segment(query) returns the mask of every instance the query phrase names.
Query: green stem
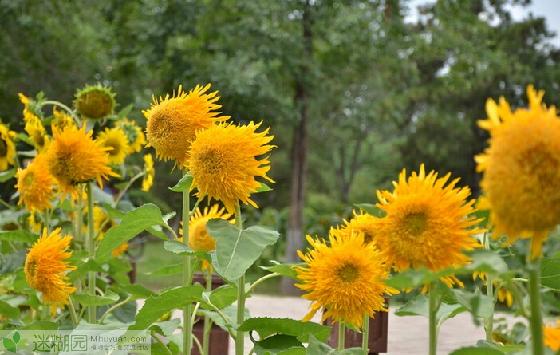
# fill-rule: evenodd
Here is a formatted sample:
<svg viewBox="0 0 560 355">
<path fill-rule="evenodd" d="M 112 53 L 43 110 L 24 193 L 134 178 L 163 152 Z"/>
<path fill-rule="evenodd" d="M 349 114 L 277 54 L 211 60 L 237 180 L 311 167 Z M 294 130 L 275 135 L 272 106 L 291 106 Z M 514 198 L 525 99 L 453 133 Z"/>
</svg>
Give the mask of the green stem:
<svg viewBox="0 0 560 355">
<path fill-rule="evenodd" d="M 190 355 L 192 351 L 192 330 L 193 326 L 192 317 L 192 303 L 190 303 L 183 308 L 183 337 L 184 355 Z M 183 237 L 183 243 L 188 246 L 189 240 L 189 230 L 190 208 L 190 199 L 189 190 L 184 190 L 182 197 L 182 203 Z M 185 254 L 183 258 L 183 282 L 184 286 L 192 286 L 192 258 L 190 254 Z"/>
<path fill-rule="evenodd" d="M 430 286 L 429 297 L 429 355 L 436 355 L 437 343 L 437 312 L 439 307 L 438 302 L 437 293 L 435 290 L 435 282 Z"/>
<path fill-rule="evenodd" d="M 95 248 L 93 216 L 94 203 L 93 202 L 92 184 L 91 182 L 86 185 L 87 192 L 88 208 L 88 230 L 87 247 L 88 255 L 90 260 L 94 260 L 95 256 Z M 91 270 L 88 274 L 88 289 L 90 295 L 95 296 L 96 292 L 96 272 Z M 96 305 L 88 306 L 88 323 L 96 323 Z"/>
<path fill-rule="evenodd" d="M 488 318 L 487 318 L 485 322 L 485 326 L 486 340 L 491 343 L 493 342 L 493 323 L 495 307 L 496 302 L 494 298 L 494 293 L 493 280 L 490 274 L 486 274 L 486 291 L 487 295 L 492 302 L 492 311 Z M 490 250 L 490 235 L 487 233 L 485 233 L 484 238 L 484 247 L 486 250 Z"/>
<path fill-rule="evenodd" d="M 99 323 L 103 323 L 106 318 L 116 309 L 130 302 L 133 298 L 132 296 L 128 296 L 122 301 L 115 304 L 109 308 L 105 312 L 100 318 L 99 321 Z"/>
<path fill-rule="evenodd" d="M 244 320 L 245 306 L 245 275 L 242 275 L 238 281 L 237 304 L 237 326 L 240 327 Z M 235 355 L 243 355 L 244 351 L 244 331 L 237 330 L 235 342 Z M 236 209 L 236 213 L 235 217 L 238 228 L 241 230 L 243 229 L 243 224 L 240 205 L 237 201 Z"/>
<path fill-rule="evenodd" d="M 71 297 L 69 297 L 68 304 L 71 317 L 74 325 L 76 326 L 79 324 L 79 320 L 73 301 Z"/>
<path fill-rule="evenodd" d="M 540 261 L 536 260 L 529 264 L 529 285 L 530 307 L 531 312 L 530 319 L 532 354 L 535 355 L 540 355 L 544 354 L 543 335 L 543 323 L 541 306 L 540 283 Z"/>
<path fill-rule="evenodd" d="M 339 322 L 338 325 L 338 334 L 337 349 L 340 350 L 344 350 L 345 348 L 345 327 L 343 322 Z"/>
<path fill-rule="evenodd" d="M 209 344 L 210 334 L 212 323 L 209 317 L 205 315 L 204 317 L 203 330 L 202 355 L 209 355 Z M 206 290 L 211 293 L 212 287 L 212 271 L 211 267 L 208 267 L 206 275 Z"/>
<path fill-rule="evenodd" d="M 57 106 L 67 111 L 75 121 L 78 126 L 80 125 L 80 121 L 79 119 L 72 109 L 71 109 L 67 106 L 57 101 L 44 101 L 43 103 L 42 101 L 42 106 L 45 106 L 49 105 L 53 106 Z"/>
<path fill-rule="evenodd" d="M 365 314 L 367 315 L 364 315 L 363 325 L 362 336 L 362 349 L 364 353 L 364 355 L 368 355 L 369 353 L 369 315 Z"/>
</svg>

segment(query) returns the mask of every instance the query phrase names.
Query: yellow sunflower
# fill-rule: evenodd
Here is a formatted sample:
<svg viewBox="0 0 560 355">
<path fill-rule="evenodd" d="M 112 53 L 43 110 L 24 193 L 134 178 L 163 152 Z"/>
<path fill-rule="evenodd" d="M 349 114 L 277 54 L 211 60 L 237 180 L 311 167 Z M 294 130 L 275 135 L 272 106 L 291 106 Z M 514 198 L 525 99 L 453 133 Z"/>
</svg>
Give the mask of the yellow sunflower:
<svg viewBox="0 0 560 355">
<path fill-rule="evenodd" d="M 152 187 L 155 174 L 154 164 L 152 154 L 145 154 L 144 157 L 144 166 L 145 174 L 142 183 L 142 191 L 149 191 Z"/>
<path fill-rule="evenodd" d="M 485 198 L 481 207 L 489 207 L 490 217 L 496 236 L 507 235 L 510 243 L 522 238 L 532 238 L 531 255 L 534 259 L 541 254 L 542 245 L 549 231 L 560 222 L 560 120 L 554 107 L 547 108 L 542 102 L 544 91 L 536 91 L 532 86 L 528 86 L 527 93 L 529 100 L 529 108 L 520 108 L 512 112 L 505 99 L 500 98 L 499 105 L 489 98 L 486 104 L 488 119 L 480 121 L 479 125 L 490 132 L 489 147 L 480 155 L 476 157 L 478 171 L 483 172 L 481 185 Z"/>
<path fill-rule="evenodd" d="M 113 114 L 116 105 L 115 98 L 115 93 L 108 87 L 98 84 L 96 85 L 87 85 L 82 89 L 78 90 L 75 96 L 74 105 L 78 113 L 84 117 L 90 119 L 101 119 Z"/>
<path fill-rule="evenodd" d="M 16 157 L 16 152 L 15 145 L 13 139 L 15 136 L 15 132 L 9 130 L 8 126 L 4 124 L 0 123 L 0 171 L 6 171 L 10 165 L 14 165 Z"/>
<path fill-rule="evenodd" d="M 45 228 L 41 236 L 30 249 L 27 255 L 25 263 L 24 270 L 27 282 L 31 287 L 41 292 L 45 303 L 50 305 L 55 308 L 67 304 L 69 296 L 76 290 L 70 283 L 66 275 L 67 272 L 76 268 L 70 265 L 67 260 L 72 254 L 69 247 L 72 237 L 68 236 L 62 236 L 60 228 L 49 234 Z"/>
<path fill-rule="evenodd" d="M 492 283 L 494 287 L 494 293 L 498 301 L 505 304 L 510 308 L 513 304 L 513 296 L 512 292 L 508 289 L 503 284 L 500 280 L 494 280 Z M 486 273 L 477 271 L 473 273 L 473 280 L 477 280 L 475 279 L 480 278 L 487 287 L 487 277 Z"/>
<path fill-rule="evenodd" d="M 59 110 L 55 108 L 53 108 L 53 117 L 51 121 L 51 126 L 53 133 L 56 129 L 56 131 L 61 131 L 68 127 L 76 127 L 74 120 L 69 114 L 62 110 Z"/>
<path fill-rule="evenodd" d="M 376 217 L 366 213 L 357 213 L 354 211 L 353 217 L 348 221 L 345 220 L 343 226 L 336 228 L 332 228 L 332 233 L 341 236 L 345 234 L 359 233 L 363 233 L 365 243 L 370 243 L 375 241 L 376 229 Z"/>
<path fill-rule="evenodd" d="M 186 94 L 180 85 L 177 92 L 172 97 L 168 95 L 159 99 L 153 98 L 152 106 L 143 113 L 147 119 L 147 138 L 149 145 L 155 148 L 157 157 L 164 160 L 175 160 L 182 165 L 186 161 L 191 143 L 194 139 L 197 131 L 211 127 L 215 123 L 227 120 L 230 116 L 222 116 L 217 111 L 221 106 L 216 103 L 219 99 L 218 92 L 206 93 L 210 88 L 210 84 L 203 87 L 198 85 Z"/>
<path fill-rule="evenodd" d="M 261 184 L 256 178 L 260 178 L 273 182 L 266 174 L 270 169 L 269 156 L 260 157 L 270 152 L 275 146 L 267 144 L 274 138 L 268 135 L 269 129 L 256 133 L 260 125 L 252 122 L 244 126 L 238 126 L 231 124 L 218 124 L 206 130 L 197 132 L 196 137 L 190 149 L 190 158 L 186 164 L 193 177 L 192 187 L 198 189 L 197 198 L 201 199 L 205 197 L 212 198 L 222 201 L 228 211 L 233 213 L 237 202 L 241 201 L 252 206 L 257 207 L 256 203 L 250 199 L 250 195 L 258 190 Z"/>
<path fill-rule="evenodd" d="M 145 138 L 144 134 L 142 130 L 134 120 L 124 119 L 117 122 L 116 127 L 120 128 L 124 132 L 127 137 L 128 143 L 132 152 L 140 152 L 145 143 Z"/>
<path fill-rule="evenodd" d="M 34 211 L 33 213 L 32 211 L 27 219 L 27 221 L 29 230 L 34 233 L 40 233 L 41 231 L 42 226 L 41 223 L 36 220 Z"/>
<path fill-rule="evenodd" d="M 106 148 L 107 153 L 109 157 L 109 163 L 118 165 L 123 164 L 128 154 L 131 152 L 127 137 L 124 131 L 119 128 L 106 128 L 105 131 L 101 132 L 98 136 L 96 140 L 100 145 Z"/>
<path fill-rule="evenodd" d="M 41 211 L 51 207 L 51 200 L 54 194 L 54 178 L 50 175 L 44 154 L 40 154 L 24 169 L 18 169 L 16 186 L 19 193 L 19 204 L 24 206 L 30 211 Z"/>
<path fill-rule="evenodd" d="M 107 231 L 116 225 L 116 223 L 106 212 L 102 207 L 95 206 L 93 210 L 94 229 L 97 234 L 99 241 L 103 239 Z M 128 243 L 124 242 L 116 248 L 112 250 L 112 256 L 117 257 L 121 255 L 128 250 Z"/>
<path fill-rule="evenodd" d="M 474 235 L 481 232 L 475 226 L 479 221 L 472 216 L 474 200 L 468 200 L 471 191 L 466 187 L 456 189 L 458 178 L 448 183 L 450 173 L 440 179 L 434 171 L 426 175 L 423 164 L 419 173 L 414 172 L 407 178 L 405 169 L 401 172 L 398 182 L 394 182 L 394 192 L 378 191 L 378 207 L 385 212 L 385 216 L 376 220 L 376 240 L 381 250 L 387 253 L 390 262 L 396 270 L 401 271 L 410 268 L 427 268 L 434 271 L 465 265 L 470 259 L 463 253 L 480 246 Z M 458 281 L 454 277 L 443 281 L 450 285 Z"/>
<path fill-rule="evenodd" d="M 77 184 L 95 180 L 101 185 L 103 180 L 116 175 L 110 168 L 108 155 L 106 149 L 92 139 L 91 132 L 86 132 L 85 128 L 79 129 L 73 127 L 69 127 L 60 132 L 55 131 L 53 141 L 50 145 L 46 153 L 47 164 L 51 173 L 57 181 L 60 187 L 67 192 L 74 192 Z"/>
<path fill-rule="evenodd" d="M 26 120 L 24 129 L 29 136 L 36 150 L 39 152 L 43 151 L 47 145 L 49 141 L 49 137 L 39 117 L 33 116 Z"/>
<path fill-rule="evenodd" d="M 551 349 L 555 351 L 559 351 L 560 349 L 560 320 L 558 320 L 556 326 L 545 326 L 544 331 L 544 341 L 546 346 Z"/>
<path fill-rule="evenodd" d="M 210 219 L 217 219 L 219 218 L 227 220 L 231 217 L 231 214 L 226 213 L 226 211 L 215 203 L 211 208 L 205 207 L 202 213 L 198 207 L 191 216 L 189 223 L 189 245 L 192 250 L 209 252 L 215 250 L 215 239 L 210 235 L 209 235 L 206 227 L 207 223 Z"/>
<path fill-rule="evenodd" d="M 341 237 L 330 233 L 328 242 L 307 236 L 307 240 L 313 249 L 305 253 L 298 251 L 300 257 L 307 265 L 295 268 L 300 282 L 296 286 L 306 292 L 303 297 L 313 302 L 310 311 L 303 320 L 310 320 L 319 309 L 323 309 L 323 320 L 330 319 L 337 322 L 344 322 L 361 329 L 364 314 L 371 316 L 377 311 L 386 310 L 385 303 L 385 296 L 399 292 L 385 285 L 388 274 L 385 258 L 373 244 L 364 244 L 363 234 L 349 234 Z"/>
</svg>

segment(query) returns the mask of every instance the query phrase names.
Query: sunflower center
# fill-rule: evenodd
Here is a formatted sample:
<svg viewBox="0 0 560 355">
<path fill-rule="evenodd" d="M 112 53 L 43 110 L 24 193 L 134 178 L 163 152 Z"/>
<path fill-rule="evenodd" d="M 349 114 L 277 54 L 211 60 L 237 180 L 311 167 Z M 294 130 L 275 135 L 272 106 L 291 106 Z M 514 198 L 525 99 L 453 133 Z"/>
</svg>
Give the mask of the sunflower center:
<svg viewBox="0 0 560 355">
<path fill-rule="evenodd" d="M 414 236 L 418 236 L 424 232 L 426 228 L 427 218 L 424 212 L 413 212 L 406 215 L 404 219 L 404 226 L 408 233 Z"/>
<path fill-rule="evenodd" d="M 555 182 L 557 178 L 559 163 L 557 159 L 550 153 L 545 144 L 540 143 L 528 149 L 522 154 L 518 160 L 523 170 L 524 170 L 530 175 L 536 176 L 541 186 L 555 186 Z"/>
<path fill-rule="evenodd" d="M 37 146 L 39 147 L 43 147 L 45 144 L 45 139 L 44 135 L 39 132 L 36 132 L 34 138 L 34 140 Z"/>
<path fill-rule="evenodd" d="M 118 156 L 121 150 L 121 146 L 118 141 L 111 140 L 107 140 L 104 145 L 105 145 L 106 148 L 108 148 L 107 153 L 111 156 Z"/>
<path fill-rule="evenodd" d="M 26 186 L 28 186 L 32 185 L 34 180 L 34 176 L 33 172 L 28 172 L 25 176 L 23 180 L 23 184 Z"/>
<path fill-rule="evenodd" d="M 216 174 L 222 171 L 223 164 L 223 160 L 222 155 L 218 152 L 213 150 L 209 150 L 204 152 L 200 155 L 199 159 L 204 165 L 208 174 Z"/>
<path fill-rule="evenodd" d="M 346 263 L 336 270 L 336 274 L 339 278 L 341 281 L 349 283 L 354 281 L 358 278 L 359 274 L 359 271 L 357 267 L 353 264 L 349 263 Z"/>
<path fill-rule="evenodd" d="M 372 237 L 374 236 L 368 233 L 364 232 L 364 243 L 367 244 L 371 243 L 372 242 L 374 238 Z"/>
<path fill-rule="evenodd" d="M 2 157 L 7 155 L 7 144 L 4 140 L 0 138 L 0 156 L 2 156 Z"/>
</svg>

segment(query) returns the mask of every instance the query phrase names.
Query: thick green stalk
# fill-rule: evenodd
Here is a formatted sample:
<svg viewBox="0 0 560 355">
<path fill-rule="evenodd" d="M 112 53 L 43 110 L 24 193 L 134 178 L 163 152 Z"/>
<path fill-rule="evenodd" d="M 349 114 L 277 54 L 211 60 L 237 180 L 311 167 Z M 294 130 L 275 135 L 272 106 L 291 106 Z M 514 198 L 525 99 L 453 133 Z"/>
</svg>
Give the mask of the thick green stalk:
<svg viewBox="0 0 560 355">
<path fill-rule="evenodd" d="M 362 336 L 362 351 L 363 349 L 365 355 L 369 354 L 369 321 L 370 319 L 368 314 L 364 315 L 363 325 Z"/>
<path fill-rule="evenodd" d="M 437 293 L 435 290 L 435 284 L 430 285 L 429 298 L 429 355 L 436 355 L 437 349 L 437 312 L 439 307 L 438 302 Z"/>
<path fill-rule="evenodd" d="M 192 343 L 192 330 L 193 326 L 192 319 L 192 304 L 190 303 L 183 308 L 183 337 L 184 355 L 191 355 Z M 183 235 L 183 243 L 188 246 L 189 240 L 189 230 L 190 208 L 190 199 L 189 190 L 184 190 L 182 197 L 183 201 L 182 205 Z M 183 280 L 184 286 L 192 286 L 192 258 L 190 254 L 185 254 L 183 258 Z"/>
<path fill-rule="evenodd" d="M 485 326 L 486 340 L 491 343 L 493 340 L 492 333 L 493 335 L 493 323 L 495 307 L 494 290 L 493 284 L 493 280 L 490 274 L 485 274 L 487 275 L 486 280 L 486 290 L 487 295 L 492 301 L 492 311 L 488 318 L 485 321 Z M 484 237 L 484 246 L 486 250 L 490 250 L 490 236 L 487 232 Z"/>
<path fill-rule="evenodd" d="M 204 355 L 209 355 L 209 344 L 210 334 L 212 323 L 208 316 L 204 316 L 203 330 L 202 353 Z M 209 265 L 206 275 L 206 290 L 211 293 L 212 287 L 212 270 Z"/>
<path fill-rule="evenodd" d="M 338 350 L 342 350 L 345 349 L 345 332 L 346 330 L 343 322 L 338 322 L 338 333 L 337 348 Z"/>
<path fill-rule="evenodd" d="M 237 303 L 237 323 L 238 327 L 242 324 L 244 320 L 245 306 L 245 275 L 240 277 L 238 282 Z M 235 355 L 243 355 L 244 351 L 244 337 L 245 335 L 243 331 L 237 330 L 235 342 Z M 238 201 L 236 208 L 236 215 L 235 217 L 238 228 L 241 230 L 243 229 L 243 224 L 240 205 Z"/>
<path fill-rule="evenodd" d="M 88 229 L 87 248 L 89 259 L 92 260 L 95 258 L 95 246 L 94 233 L 93 210 L 94 206 L 93 199 L 92 187 L 91 182 L 86 185 L 87 192 L 88 208 Z M 95 296 L 96 290 L 96 272 L 91 270 L 88 274 L 88 290 L 90 295 Z M 96 323 L 96 305 L 88 306 L 88 322 L 92 323 Z"/>
<path fill-rule="evenodd" d="M 531 312 L 530 319 L 532 354 L 535 355 L 544 355 L 543 334 L 543 323 L 541 306 L 540 283 L 540 260 L 529 263 L 529 285 L 530 307 Z"/>
</svg>

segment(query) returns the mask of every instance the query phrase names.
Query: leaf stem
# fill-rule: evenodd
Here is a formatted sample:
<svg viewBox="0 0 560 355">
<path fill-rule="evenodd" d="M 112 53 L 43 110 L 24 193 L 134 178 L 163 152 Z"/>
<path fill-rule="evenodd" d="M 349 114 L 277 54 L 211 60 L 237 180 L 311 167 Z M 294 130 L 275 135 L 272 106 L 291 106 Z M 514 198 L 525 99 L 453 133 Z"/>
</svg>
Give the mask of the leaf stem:
<svg viewBox="0 0 560 355">
<path fill-rule="evenodd" d="M 190 355 L 192 351 L 192 329 L 193 325 L 192 320 L 192 303 L 188 303 L 183 309 L 183 339 L 184 355 Z M 183 232 L 183 243 L 188 247 L 189 239 L 189 230 L 190 208 L 190 199 L 189 190 L 185 189 L 182 193 L 182 210 Z M 192 256 L 188 253 L 183 256 L 183 282 L 184 286 L 192 286 Z"/>
<path fill-rule="evenodd" d="M 71 317 L 74 325 L 76 326 L 79 324 L 79 320 L 73 301 L 72 297 L 69 297 L 68 301 L 69 311 Z"/>
<path fill-rule="evenodd" d="M 343 322 L 339 321 L 338 324 L 338 334 L 337 349 L 340 350 L 344 350 L 345 348 L 345 334 L 346 330 Z"/>
<path fill-rule="evenodd" d="M 93 201 L 92 184 L 90 181 L 86 186 L 87 193 L 88 207 L 88 230 L 87 247 L 88 255 L 90 260 L 94 260 L 95 256 L 95 248 L 93 216 L 94 203 Z M 91 270 L 88 274 L 88 286 L 90 295 L 95 296 L 96 292 L 96 272 Z M 92 323 L 96 322 L 96 305 L 92 305 L 88 307 L 88 322 Z"/>
<path fill-rule="evenodd" d="M 367 315 L 364 315 L 363 325 L 362 336 L 362 349 L 364 353 L 364 355 L 368 355 L 369 353 L 369 315 L 365 314 Z"/>
<path fill-rule="evenodd" d="M 540 260 L 535 260 L 529 263 L 529 287 L 530 309 L 531 310 L 530 317 L 531 338 L 532 354 L 535 355 L 540 355 L 544 354 L 543 335 L 543 325 L 541 305 L 540 284 Z"/>
<path fill-rule="evenodd" d="M 244 321 L 245 305 L 245 273 L 238 279 L 237 302 L 237 327 L 239 328 Z M 244 332 L 238 329 L 237 332 L 235 342 L 235 355 L 243 355 L 244 351 Z M 243 223 L 239 201 L 238 201 L 236 205 L 236 216 L 235 214 L 236 223 L 240 231 L 244 230 L 243 229 Z"/>
<path fill-rule="evenodd" d="M 437 312 L 439 307 L 437 293 L 435 289 L 436 284 L 435 282 L 430 285 L 429 296 L 429 355 L 436 355 L 437 349 Z"/>
<path fill-rule="evenodd" d="M 115 304 L 109 308 L 107 310 L 100 318 L 99 321 L 99 323 L 103 323 L 107 316 L 116 309 L 124 305 L 132 300 L 132 296 L 128 295 L 130 296 L 127 297 L 122 301 Z"/>
</svg>

